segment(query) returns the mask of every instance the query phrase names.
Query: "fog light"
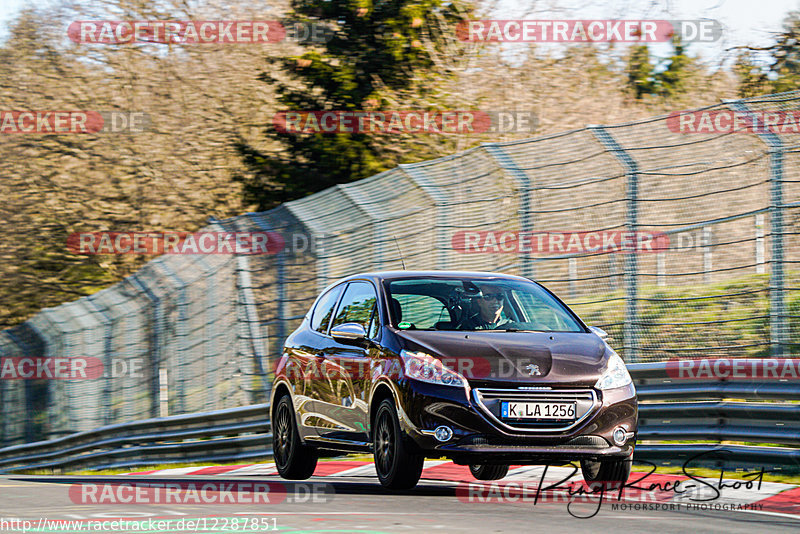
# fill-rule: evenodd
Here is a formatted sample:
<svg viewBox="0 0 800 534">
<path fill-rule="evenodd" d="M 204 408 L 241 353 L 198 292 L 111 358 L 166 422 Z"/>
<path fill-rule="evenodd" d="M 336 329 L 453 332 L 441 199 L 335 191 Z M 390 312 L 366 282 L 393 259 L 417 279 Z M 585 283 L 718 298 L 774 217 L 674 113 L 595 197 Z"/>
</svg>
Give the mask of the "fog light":
<svg viewBox="0 0 800 534">
<path fill-rule="evenodd" d="M 453 437 L 453 430 L 449 427 L 444 425 L 437 427 L 434 431 L 434 436 L 437 440 L 441 442 L 445 442 L 449 440 Z"/>
<path fill-rule="evenodd" d="M 620 446 L 624 445 L 627 440 L 627 434 L 624 428 L 618 426 L 613 432 L 612 436 L 613 440 L 616 445 Z"/>
</svg>

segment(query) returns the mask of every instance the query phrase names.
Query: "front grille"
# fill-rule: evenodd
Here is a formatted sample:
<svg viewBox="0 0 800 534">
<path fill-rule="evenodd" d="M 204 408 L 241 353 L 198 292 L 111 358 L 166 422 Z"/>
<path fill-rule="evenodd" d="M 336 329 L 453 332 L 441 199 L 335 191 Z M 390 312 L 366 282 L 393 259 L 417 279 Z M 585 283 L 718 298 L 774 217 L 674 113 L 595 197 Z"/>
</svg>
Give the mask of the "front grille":
<svg viewBox="0 0 800 534">
<path fill-rule="evenodd" d="M 478 388 L 473 390 L 473 397 L 478 406 L 500 427 L 509 430 L 528 432 L 561 432 L 573 428 L 589 417 L 600 406 L 594 389 L 552 389 L 532 390 L 510 389 L 490 389 Z M 502 401 L 575 403 L 575 420 L 565 419 L 561 420 L 553 419 L 547 420 L 503 418 L 501 412 L 501 405 Z"/>
<path fill-rule="evenodd" d="M 484 446 L 505 447 L 528 448 L 537 446 L 551 448 L 574 448 L 603 449 L 610 446 L 608 442 L 600 436 L 592 435 L 578 436 L 567 441 L 559 440 L 557 441 L 553 438 L 514 437 L 483 435 L 472 435 L 461 439 L 457 444 L 460 446 Z"/>
</svg>

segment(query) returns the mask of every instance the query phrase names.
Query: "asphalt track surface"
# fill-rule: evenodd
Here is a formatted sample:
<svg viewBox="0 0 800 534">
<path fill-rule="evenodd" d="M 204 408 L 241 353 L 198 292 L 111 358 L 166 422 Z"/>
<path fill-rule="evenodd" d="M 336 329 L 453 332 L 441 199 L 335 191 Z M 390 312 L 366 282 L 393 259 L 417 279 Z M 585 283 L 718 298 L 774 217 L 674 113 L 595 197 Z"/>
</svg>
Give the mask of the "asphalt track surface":
<svg viewBox="0 0 800 534">
<path fill-rule="evenodd" d="M 77 497 L 77 488 L 95 484 L 108 484 L 114 487 L 134 481 L 130 476 L 10 476 L 0 477 L 0 532 L 242 532 L 329 533 L 461 532 L 478 533 L 509 532 L 523 533 L 598 532 L 670 532 L 711 533 L 800 532 L 800 516 L 794 518 L 787 514 L 730 511 L 674 510 L 612 510 L 610 503 L 604 503 L 595 516 L 584 520 L 572 516 L 563 502 L 463 502 L 453 482 L 424 480 L 413 491 L 389 492 L 381 488 L 375 477 L 315 477 L 299 483 L 285 481 L 275 476 L 239 477 L 168 477 L 136 476 L 136 483 L 229 484 L 240 482 L 244 484 L 263 483 L 286 490 L 275 502 L 254 504 L 234 503 L 192 504 L 126 503 L 88 503 Z M 110 522 L 120 520 L 138 521 L 135 528 Z M 591 513 L 590 507 L 572 509 L 578 515 Z M 46 523 L 55 520 L 76 521 L 71 525 Z M 186 522 L 197 521 L 193 528 Z"/>
</svg>

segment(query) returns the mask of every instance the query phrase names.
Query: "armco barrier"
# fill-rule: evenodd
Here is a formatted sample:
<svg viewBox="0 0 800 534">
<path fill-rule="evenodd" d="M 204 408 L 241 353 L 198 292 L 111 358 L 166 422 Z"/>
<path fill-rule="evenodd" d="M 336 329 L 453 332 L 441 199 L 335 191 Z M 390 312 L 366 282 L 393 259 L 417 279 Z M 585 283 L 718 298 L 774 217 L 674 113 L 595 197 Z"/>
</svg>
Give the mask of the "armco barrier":
<svg viewBox="0 0 800 534">
<path fill-rule="evenodd" d="M 181 462 L 218 462 L 243 460 L 271 455 L 271 435 L 269 431 L 269 407 L 266 403 L 239 408 L 143 420 L 129 423 L 106 426 L 52 440 L 8 447 L 0 450 L 0 473 L 37 470 L 70 471 L 81 469 L 111 469 Z"/>
<path fill-rule="evenodd" d="M 736 468 L 749 469 L 764 467 L 775 472 L 795 473 L 800 471 L 800 380 L 733 379 L 729 377 L 693 379 L 677 377 L 667 371 L 668 367 L 675 368 L 676 361 L 628 365 L 636 384 L 639 401 L 639 427 L 635 457 L 639 460 L 646 460 L 658 465 L 681 465 L 693 458 L 691 464 L 731 470 Z"/>
<path fill-rule="evenodd" d="M 681 465 L 690 460 L 692 466 L 723 467 L 727 470 L 761 468 L 775 472 L 800 473 L 800 449 L 781 446 L 800 445 L 800 381 L 751 381 L 739 383 L 722 380 L 681 380 L 668 376 L 665 363 L 629 365 L 640 398 L 638 442 L 635 455 L 636 462 L 650 461 L 657 465 Z M 152 419 L 104 427 L 51 440 L 0 449 L 0 473 L 39 470 L 66 471 L 80 469 L 122 468 L 183 462 L 216 462 L 268 457 L 271 453 L 271 436 L 269 432 L 269 405 L 259 404 L 241 408 Z"/>
</svg>

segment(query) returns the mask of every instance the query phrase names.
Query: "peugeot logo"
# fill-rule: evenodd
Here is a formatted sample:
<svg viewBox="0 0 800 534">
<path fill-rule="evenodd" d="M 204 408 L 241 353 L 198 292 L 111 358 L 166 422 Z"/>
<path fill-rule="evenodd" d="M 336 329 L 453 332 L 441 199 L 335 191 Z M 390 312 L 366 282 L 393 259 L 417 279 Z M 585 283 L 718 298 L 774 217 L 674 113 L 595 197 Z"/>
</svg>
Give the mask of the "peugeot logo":
<svg viewBox="0 0 800 534">
<path fill-rule="evenodd" d="M 540 372 L 539 367 L 538 365 L 532 364 L 528 364 L 525 368 L 529 371 L 529 376 L 541 376 L 542 373 Z"/>
</svg>

